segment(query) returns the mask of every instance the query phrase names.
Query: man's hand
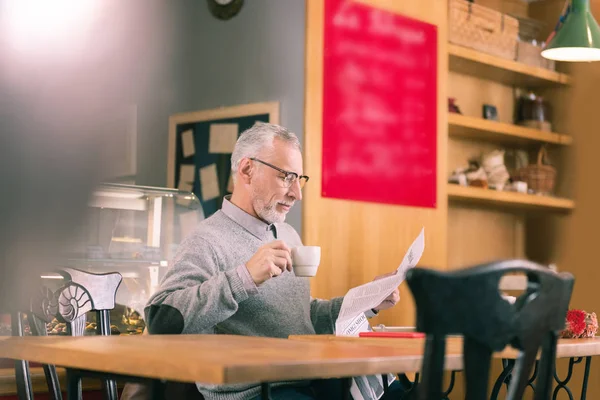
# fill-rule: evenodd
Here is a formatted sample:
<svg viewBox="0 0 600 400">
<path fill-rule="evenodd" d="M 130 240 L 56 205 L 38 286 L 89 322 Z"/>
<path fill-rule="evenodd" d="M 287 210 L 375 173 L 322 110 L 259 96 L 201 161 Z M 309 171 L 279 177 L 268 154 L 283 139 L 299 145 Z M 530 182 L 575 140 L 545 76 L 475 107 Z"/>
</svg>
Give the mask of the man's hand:
<svg viewBox="0 0 600 400">
<path fill-rule="evenodd" d="M 246 266 L 255 284 L 258 285 L 273 277 L 278 276 L 286 270 L 292 271 L 291 249 L 281 240 L 277 240 L 260 247 L 252 257 L 246 264 Z"/>
<path fill-rule="evenodd" d="M 397 287 L 388 297 L 372 310 L 379 311 L 388 309 L 394 306 L 399 302 L 400 298 L 399 291 Z M 394 272 L 389 273 L 375 277 L 374 281 L 388 277 L 396 274 L 395 270 Z"/>
</svg>

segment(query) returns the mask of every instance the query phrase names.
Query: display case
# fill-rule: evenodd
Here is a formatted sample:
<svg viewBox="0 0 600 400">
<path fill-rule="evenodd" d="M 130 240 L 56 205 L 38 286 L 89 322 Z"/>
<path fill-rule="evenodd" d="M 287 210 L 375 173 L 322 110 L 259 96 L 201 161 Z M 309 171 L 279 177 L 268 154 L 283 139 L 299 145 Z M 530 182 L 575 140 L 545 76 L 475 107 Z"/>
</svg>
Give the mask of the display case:
<svg viewBox="0 0 600 400">
<path fill-rule="evenodd" d="M 204 217 L 200 201 L 193 193 L 171 189 L 119 184 L 102 184 L 90 195 L 87 216 L 77 228 L 60 258 L 41 277 L 43 285 L 54 291 L 64 284 L 63 277 L 55 271 L 67 267 L 95 273 L 119 272 L 123 278 L 116 295 L 117 306 L 111 313 L 112 334 L 141 334 L 144 330 L 143 309 L 148 299 L 157 288 L 181 242 Z M 48 334 L 66 334 L 65 324 L 55 320 L 48 325 Z M 95 312 L 87 315 L 86 334 L 94 334 Z M 4 323 L 4 334 L 11 334 Z"/>
</svg>

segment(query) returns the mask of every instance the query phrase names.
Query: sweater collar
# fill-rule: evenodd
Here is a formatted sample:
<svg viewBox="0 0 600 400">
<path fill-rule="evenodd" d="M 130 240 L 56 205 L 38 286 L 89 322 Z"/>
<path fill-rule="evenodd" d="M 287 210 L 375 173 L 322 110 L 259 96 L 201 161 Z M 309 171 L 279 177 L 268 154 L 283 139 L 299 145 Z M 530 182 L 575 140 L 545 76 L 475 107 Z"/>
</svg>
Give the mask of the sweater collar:
<svg viewBox="0 0 600 400">
<path fill-rule="evenodd" d="M 268 224 L 244 211 L 235 205 L 230 201 L 231 195 L 228 195 L 224 197 L 221 211 L 227 216 L 255 236 L 261 240 L 266 241 L 272 240 L 273 237 L 277 239 L 277 230 L 275 224 Z M 271 236 L 271 230 L 273 233 Z"/>
</svg>

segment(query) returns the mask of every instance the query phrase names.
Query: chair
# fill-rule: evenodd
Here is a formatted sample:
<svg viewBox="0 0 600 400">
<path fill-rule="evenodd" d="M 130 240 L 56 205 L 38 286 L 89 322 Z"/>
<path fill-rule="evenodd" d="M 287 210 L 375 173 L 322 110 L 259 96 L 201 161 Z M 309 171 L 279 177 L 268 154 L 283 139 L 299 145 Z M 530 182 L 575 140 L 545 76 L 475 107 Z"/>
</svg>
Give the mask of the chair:
<svg viewBox="0 0 600 400">
<path fill-rule="evenodd" d="M 122 276 L 118 273 L 94 274 L 71 268 L 65 268 L 57 272 L 65 278 L 66 284 L 55 293 L 58 303 L 58 315 L 66 322 L 68 334 L 74 336 L 84 336 L 86 320 L 86 313 L 90 311 L 96 311 L 97 317 L 97 334 L 109 336 L 111 332 L 110 323 L 110 310 L 114 309 L 117 290 L 122 280 Z M 81 399 L 81 377 L 72 373 L 67 375 L 69 396 L 74 398 L 73 393 L 78 392 L 77 398 Z M 107 400 L 118 400 L 117 384 L 114 380 L 105 380 L 103 384 Z"/>
<path fill-rule="evenodd" d="M 11 314 L 12 336 L 24 336 L 25 332 L 24 319 L 26 314 L 29 325 L 32 334 L 36 336 L 47 336 L 46 323 L 51 322 L 58 312 L 58 304 L 53 292 L 45 286 L 41 286 L 30 300 L 30 304 L 28 312 L 14 311 Z M 17 393 L 19 400 L 31 400 L 34 398 L 32 386 L 30 370 L 28 361 L 24 360 L 15 360 L 15 371 L 17 386 Z M 44 372 L 48 386 L 49 394 L 51 400 L 62 400 L 62 395 L 60 388 L 56 367 L 53 365 L 43 365 Z"/>
<path fill-rule="evenodd" d="M 17 393 L 19 400 L 33 400 L 33 393 L 30 370 L 29 363 L 27 360 L 14 360 L 15 368 L 15 374 L 17 385 Z M 11 330 L 12 336 L 17 336 L 22 337 L 25 333 L 23 322 L 24 313 L 20 311 L 11 311 Z"/>
<path fill-rule="evenodd" d="M 563 329 L 574 282 L 573 276 L 567 273 L 558 274 L 543 266 L 524 260 L 508 260 L 481 265 L 458 271 L 444 272 L 415 267 L 407 272 L 406 280 L 416 302 L 416 329 L 427 334 L 421 375 L 422 380 L 418 387 L 417 398 L 421 400 L 438 400 L 442 398 L 442 385 L 446 335 L 462 335 L 464 339 L 463 354 L 467 400 L 481 400 L 487 398 L 490 364 L 493 352 L 503 350 L 507 344 L 520 350 L 507 396 L 509 400 L 521 399 L 526 386 L 539 349 L 542 349 L 539 364 L 535 400 L 549 399 L 559 331 Z M 526 274 L 528 281 L 527 288 L 512 305 L 502 298 L 498 289 L 501 277 L 514 271 Z"/>
<path fill-rule="evenodd" d="M 48 287 L 42 286 L 31 300 L 29 318 L 28 318 L 32 334 L 36 336 L 47 336 L 47 331 L 46 324 L 52 321 L 56 316 L 58 312 L 58 302 L 54 293 Z M 43 367 L 51 400 L 62 400 L 62 394 L 55 365 L 44 364 Z"/>
<path fill-rule="evenodd" d="M 122 280 L 120 273 L 95 274 L 69 268 L 65 268 L 57 272 L 65 279 L 66 283 L 54 293 L 43 285 L 31 300 L 28 315 L 29 324 L 33 335 L 40 336 L 47 335 L 46 324 L 56 317 L 65 321 L 67 326 L 67 334 L 74 336 L 84 336 L 86 320 L 86 313 L 90 311 L 97 311 L 97 335 L 110 335 L 110 310 L 115 307 L 116 292 Z M 30 371 L 28 361 L 18 359 L 15 363 L 18 396 L 20 400 L 29 400 L 33 399 Z M 51 400 L 62 400 L 62 395 L 55 365 L 43 365 Z M 12 312 L 12 324 L 13 336 L 24 336 L 23 317 L 24 312 Z M 112 380 L 105 380 L 104 388 L 108 400 L 118 400 L 118 394 L 116 382 Z M 81 398 L 81 382 L 80 377 L 69 377 L 69 383 L 79 394 L 77 398 Z"/>
</svg>

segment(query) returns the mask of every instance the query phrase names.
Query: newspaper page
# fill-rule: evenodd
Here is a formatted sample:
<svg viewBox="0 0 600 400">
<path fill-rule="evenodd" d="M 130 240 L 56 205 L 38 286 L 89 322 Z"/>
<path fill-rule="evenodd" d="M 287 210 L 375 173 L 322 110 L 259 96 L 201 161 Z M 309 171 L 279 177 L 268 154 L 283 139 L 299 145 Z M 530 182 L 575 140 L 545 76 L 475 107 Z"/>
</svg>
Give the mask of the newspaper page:
<svg viewBox="0 0 600 400">
<path fill-rule="evenodd" d="M 352 289 L 345 296 L 336 324 L 336 336 L 358 336 L 360 332 L 369 331 L 370 327 L 365 312 L 377 306 L 395 290 L 404 280 L 408 270 L 418 264 L 424 250 L 424 227 L 418 236 L 409 248 L 397 270 L 391 275 L 385 278 L 367 283 Z M 382 397 L 384 393 L 382 375 L 369 375 L 353 377 L 350 393 L 354 400 L 377 400 Z M 387 379 L 390 385 L 396 378 L 393 374 L 388 374 Z"/>
<path fill-rule="evenodd" d="M 418 236 L 412 244 L 405 255 L 401 263 L 393 275 L 355 287 L 348 291 L 344 298 L 336 324 L 336 335 L 349 336 L 357 336 L 360 331 L 357 328 L 358 320 L 362 320 L 361 314 L 377 306 L 395 290 L 404 280 L 408 270 L 418 264 L 424 250 L 424 227 Z"/>
</svg>

